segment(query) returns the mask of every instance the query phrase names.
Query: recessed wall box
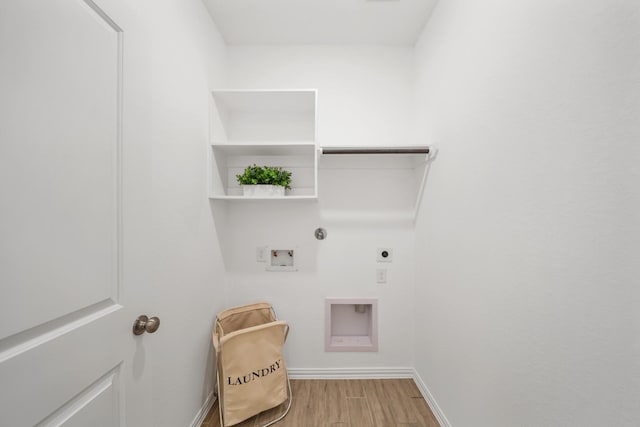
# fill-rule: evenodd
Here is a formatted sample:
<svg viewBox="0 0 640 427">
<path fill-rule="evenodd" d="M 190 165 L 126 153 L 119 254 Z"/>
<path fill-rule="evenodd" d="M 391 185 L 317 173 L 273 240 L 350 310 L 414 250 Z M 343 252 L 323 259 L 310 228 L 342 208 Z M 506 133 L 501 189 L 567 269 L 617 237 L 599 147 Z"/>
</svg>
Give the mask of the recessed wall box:
<svg viewBox="0 0 640 427">
<path fill-rule="evenodd" d="M 326 299 L 325 316 L 326 320 L 325 327 L 325 351 L 330 352 L 378 352 L 377 303 L 377 299 L 368 299 L 350 298 L 348 299 Z"/>
<path fill-rule="evenodd" d="M 297 271 L 296 262 L 296 248 L 288 249 L 277 249 L 273 248 L 269 250 L 269 258 L 266 266 L 267 271 Z"/>
</svg>

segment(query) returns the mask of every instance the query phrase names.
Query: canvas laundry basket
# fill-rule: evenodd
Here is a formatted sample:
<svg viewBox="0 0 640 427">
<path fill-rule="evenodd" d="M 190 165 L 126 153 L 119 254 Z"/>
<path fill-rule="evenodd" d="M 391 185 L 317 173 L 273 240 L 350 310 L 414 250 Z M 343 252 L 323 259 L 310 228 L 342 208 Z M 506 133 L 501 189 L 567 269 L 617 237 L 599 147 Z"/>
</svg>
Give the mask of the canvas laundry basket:
<svg viewBox="0 0 640 427">
<path fill-rule="evenodd" d="M 278 418 L 265 425 L 270 425 L 282 419 L 288 411 L 291 403 L 291 392 L 282 351 L 289 329 L 287 322 L 277 320 L 272 306 L 267 303 L 257 303 L 228 309 L 218 314 L 213 333 L 213 341 L 217 358 L 217 376 L 220 422 L 222 427 L 235 425 L 261 412 L 275 407 L 288 400 L 288 405 L 284 413 Z"/>
</svg>

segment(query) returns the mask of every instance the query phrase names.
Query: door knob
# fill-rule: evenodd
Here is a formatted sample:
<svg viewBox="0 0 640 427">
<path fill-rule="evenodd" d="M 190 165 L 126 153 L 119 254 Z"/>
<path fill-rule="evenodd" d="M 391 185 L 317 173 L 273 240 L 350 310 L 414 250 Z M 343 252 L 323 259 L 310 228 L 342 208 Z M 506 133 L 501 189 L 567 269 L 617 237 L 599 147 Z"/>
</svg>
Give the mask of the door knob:
<svg viewBox="0 0 640 427">
<path fill-rule="evenodd" d="M 157 331 L 160 325 L 160 319 L 157 317 L 153 317 L 149 318 L 145 315 L 140 315 L 135 321 L 133 325 L 133 335 L 140 335 L 144 333 L 144 332 L 153 333 Z"/>
</svg>

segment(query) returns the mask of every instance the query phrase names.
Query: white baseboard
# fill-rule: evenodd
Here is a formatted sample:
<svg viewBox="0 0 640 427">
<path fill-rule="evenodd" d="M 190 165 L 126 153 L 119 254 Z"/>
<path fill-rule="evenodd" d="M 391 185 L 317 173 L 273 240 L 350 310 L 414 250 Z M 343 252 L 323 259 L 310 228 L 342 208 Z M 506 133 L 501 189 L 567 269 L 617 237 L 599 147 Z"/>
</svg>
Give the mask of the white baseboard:
<svg viewBox="0 0 640 427">
<path fill-rule="evenodd" d="M 413 368 L 413 379 L 417 386 L 430 408 L 432 412 L 438 421 L 441 427 L 451 427 L 451 425 L 424 382 L 421 378 L 417 371 Z"/>
<path fill-rule="evenodd" d="M 287 368 L 290 379 L 379 379 L 402 378 L 414 378 L 415 369 L 407 367 L 383 368 L 377 368 L 372 368 Z"/>
<path fill-rule="evenodd" d="M 203 405 L 190 425 L 190 427 L 200 427 L 205 418 L 215 402 L 216 398 L 213 390 L 208 396 Z"/>
</svg>

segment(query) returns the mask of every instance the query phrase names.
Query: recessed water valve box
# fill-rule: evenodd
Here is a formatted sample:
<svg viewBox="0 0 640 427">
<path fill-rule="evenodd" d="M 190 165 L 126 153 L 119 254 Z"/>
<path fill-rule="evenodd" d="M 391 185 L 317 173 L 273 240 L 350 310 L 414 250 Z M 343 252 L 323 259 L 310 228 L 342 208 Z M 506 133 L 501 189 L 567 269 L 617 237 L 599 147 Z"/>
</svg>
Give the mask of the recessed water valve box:
<svg viewBox="0 0 640 427">
<path fill-rule="evenodd" d="M 296 264 L 296 249 L 269 249 L 269 258 L 266 266 L 267 271 L 297 271 Z"/>
</svg>

